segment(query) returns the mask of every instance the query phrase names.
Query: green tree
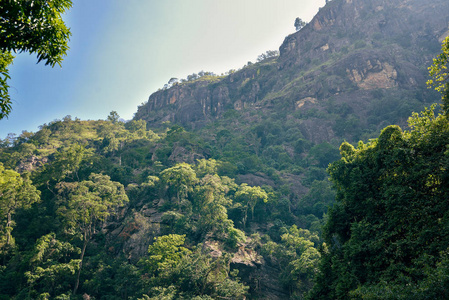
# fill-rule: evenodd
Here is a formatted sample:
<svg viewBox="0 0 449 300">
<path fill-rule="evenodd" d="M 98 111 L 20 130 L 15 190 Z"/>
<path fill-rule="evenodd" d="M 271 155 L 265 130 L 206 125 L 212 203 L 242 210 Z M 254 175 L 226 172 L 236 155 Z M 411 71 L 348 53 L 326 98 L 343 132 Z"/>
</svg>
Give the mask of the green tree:
<svg viewBox="0 0 449 300">
<path fill-rule="evenodd" d="M 380 296 L 372 299 L 388 298 L 389 290 L 404 290 L 404 293 L 398 294 L 395 299 L 406 299 L 409 292 L 421 288 L 428 275 L 424 275 L 422 271 L 425 267 L 435 268 L 441 258 L 440 252 L 447 251 L 449 239 L 445 233 L 449 228 L 449 205 L 446 200 L 449 196 L 449 179 L 447 166 L 449 162 L 449 123 L 446 115 L 435 116 L 433 110 L 426 110 L 419 115 L 415 113 L 409 120 L 410 131 L 403 131 L 397 126 L 389 126 L 382 131 L 378 139 L 372 140 L 367 144 L 360 142 L 357 148 L 345 142 L 340 148 L 342 159 L 331 164 L 329 171 L 333 182 L 337 190 L 336 203 L 329 213 L 328 220 L 323 233 L 327 246 L 320 274 L 317 279 L 318 284 L 312 295 L 312 299 L 347 299 L 359 287 L 361 291 L 378 291 Z M 439 290 L 446 299 L 449 294 L 447 290 Z"/>
<path fill-rule="evenodd" d="M 202 177 L 208 174 L 211 175 L 217 174 L 217 171 L 221 164 L 222 163 L 214 159 L 201 159 L 199 160 L 198 160 L 196 165 L 195 168 L 196 173 L 198 177 Z"/>
<path fill-rule="evenodd" d="M 195 299 L 244 299 L 248 289 L 244 284 L 240 283 L 238 279 L 230 277 L 230 263 L 231 257 L 228 253 L 217 258 L 212 258 L 210 255 L 203 252 L 201 243 L 195 249 L 188 254 L 182 257 L 180 261 L 175 268 L 171 270 L 170 282 L 176 282 L 179 291 L 179 295 L 185 295 L 186 298 Z"/>
<path fill-rule="evenodd" d="M 149 293 L 154 296 L 151 298 L 145 294 L 143 299 L 243 299 L 247 291 L 247 287 L 242 284 L 237 280 L 229 278 L 230 264 L 230 255 L 225 255 L 213 259 L 210 255 L 203 253 L 203 248 L 201 244 L 192 251 L 184 247 L 185 236 L 172 234 L 156 238 L 154 244 L 150 245 L 148 250 L 149 256 L 142 261 L 147 267 L 149 274 L 153 276 L 147 286 L 152 287 Z"/>
<path fill-rule="evenodd" d="M 194 187 L 198 180 L 195 172 L 189 164 L 185 163 L 180 163 L 171 168 L 163 170 L 160 174 L 160 178 L 162 182 L 168 190 L 170 196 L 176 195 L 177 204 L 179 205 L 182 199 L 187 198 L 189 192 L 192 192 Z"/>
<path fill-rule="evenodd" d="M 45 184 L 49 185 L 49 181 L 53 184 L 64 180 L 69 181 L 79 181 L 80 179 L 78 172 L 80 168 L 82 162 L 86 157 L 90 150 L 87 150 L 82 146 L 78 144 L 73 144 L 66 149 L 61 149 L 54 154 L 54 161 L 50 164 L 45 165 L 41 170 L 32 174 L 33 180 L 36 184 L 38 186 Z"/>
<path fill-rule="evenodd" d="M 80 235 L 83 243 L 81 253 L 79 269 L 73 293 L 75 295 L 79 285 L 79 280 L 86 248 L 88 243 L 96 232 L 97 227 L 99 222 L 104 222 L 109 215 L 129 200 L 125 193 L 123 185 L 117 182 L 110 181 L 110 176 L 92 173 L 87 181 L 67 183 L 69 182 L 62 182 L 57 185 L 59 198 L 59 207 L 58 212 L 62 219 L 68 232 L 75 235 Z"/>
<path fill-rule="evenodd" d="M 35 297 L 42 292 L 55 296 L 59 294 L 70 292 L 70 282 L 73 276 L 79 268 L 81 262 L 76 259 L 71 259 L 72 255 L 80 253 L 80 249 L 67 242 L 59 241 L 54 233 L 50 233 L 38 239 L 32 252 L 30 262 L 31 270 L 24 273 L 29 285 L 29 296 Z"/>
<path fill-rule="evenodd" d="M 310 150 L 309 155 L 316 163 L 316 165 L 322 168 L 327 168 L 329 164 L 330 163 L 338 159 L 339 159 L 339 157 L 338 148 L 326 142 L 313 146 Z"/>
<path fill-rule="evenodd" d="M 8 92 L 8 87 L 7 80 L 9 77 L 7 66 L 12 62 L 13 58 L 10 52 L 29 52 L 37 55 L 38 62 L 44 61 L 46 65 L 54 66 L 61 63 L 68 49 L 68 43 L 70 32 L 62 20 L 62 14 L 72 6 L 71 0 L 50 0 L 34 1 L 20 0 L 16 1 L 10 0 L 5 0 L 0 3 L 0 119 L 8 115 L 11 110 L 11 101 Z"/>
<path fill-rule="evenodd" d="M 254 220 L 254 209 L 257 203 L 261 201 L 265 203 L 268 201 L 268 196 L 266 192 L 262 188 L 258 186 L 251 187 L 244 183 L 240 185 L 238 190 L 235 194 L 235 199 L 239 202 L 243 204 L 243 226 L 246 227 L 248 213 L 248 209 L 250 209 L 251 213 L 252 220 Z"/>
<path fill-rule="evenodd" d="M 132 133 L 139 138 L 145 138 L 147 135 L 146 125 L 146 121 L 144 120 L 132 120 L 125 124 L 126 129 L 127 129 Z"/>
<path fill-rule="evenodd" d="M 210 232 L 218 231 L 220 233 L 224 233 L 227 228 L 231 226 L 231 222 L 228 218 L 226 206 L 230 204 L 231 200 L 225 196 L 229 191 L 229 187 L 222 182 L 221 178 L 217 175 L 210 175 L 208 174 L 201 179 L 199 185 L 195 187 L 194 206 L 194 210 L 197 214 L 198 218 L 198 227 L 204 235 Z"/>
<path fill-rule="evenodd" d="M 294 299 L 303 299 L 306 292 L 313 286 L 313 279 L 318 271 L 318 267 L 321 255 L 316 247 L 319 243 L 319 239 L 317 235 L 307 230 L 298 228 L 295 224 L 288 229 L 284 227 L 282 229 L 281 241 L 277 243 L 270 241 L 263 245 L 262 250 L 263 255 L 270 260 L 273 264 L 278 266 L 280 270 L 279 279 L 288 290 Z"/>
<path fill-rule="evenodd" d="M 3 234 L 1 240 L 2 240 L 0 245 L 4 247 L 5 243 L 7 247 L 12 246 L 14 241 L 12 238 L 11 233 L 14 225 L 14 221 L 12 218 L 18 208 L 22 208 L 23 209 L 30 208 L 32 204 L 40 200 L 40 193 L 32 184 L 30 179 L 25 175 L 24 177 L 12 170 L 5 169 L 0 162 L 0 209 L 2 220 L 2 228 Z"/>
<path fill-rule="evenodd" d="M 178 264 L 181 259 L 183 255 L 190 253 L 190 250 L 184 247 L 183 246 L 185 242 L 185 235 L 170 234 L 165 236 L 156 237 L 153 244 L 149 246 L 148 251 L 149 256 L 143 260 L 143 262 L 150 274 L 158 275 L 161 277 L 165 277 L 167 272 L 168 272 Z"/>
<path fill-rule="evenodd" d="M 298 31 L 302 29 L 306 24 L 306 22 L 304 22 L 301 18 L 297 17 L 295 20 L 294 24 L 296 31 Z"/>
<path fill-rule="evenodd" d="M 442 46 L 441 53 L 433 60 L 433 64 L 429 68 L 429 72 L 431 79 L 426 83 L 430 86 L 434 86 L 436 90 L 442 94 L 443 111 L 448 114 L 449 110 L 449 73 L 447 69 L 448 65 L 449 55 L 449 36 L 443 41 Z"/>
<path fill-rule="evenodd" d="M 327 211 L 328 206 L 334 201 L 335 197 L 335 192 L 332 188 L 331 184 L 328 179 L 321 181 L 314 180 L 307 194 L 302 197 L 299 201 L 299 210 L 303 215 L 313 214 L 318 217 L 321 218 Z"/>
<path fill-rule="evenodd" d="M 107 118 L 107 121 L 109 121 L 114 124 L 117 124 L 115 123 L 119 122 L 120 117 L 118 113 L 115 111 L 111 111 Z"/>
</svg>

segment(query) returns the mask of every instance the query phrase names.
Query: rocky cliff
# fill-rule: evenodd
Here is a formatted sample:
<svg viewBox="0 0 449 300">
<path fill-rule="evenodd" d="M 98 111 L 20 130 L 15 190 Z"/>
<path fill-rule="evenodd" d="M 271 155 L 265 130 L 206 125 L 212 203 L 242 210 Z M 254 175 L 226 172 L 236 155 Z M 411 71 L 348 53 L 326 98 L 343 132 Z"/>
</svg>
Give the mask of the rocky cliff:
<svg viewBox="0 0 449 300">
<path fill-rule="evenodd" d="M 247 66 L 236 72 L 224 77 L 211 77 L 175 85 L 169 89 L 157 92 L 151 95 L 147 103 L 138 108 L 135 118 L 147 120 L 152 127 L 168 120 L 190 128 L 195 128 L 219 117 L 228 110 L 257 109 L 285 109 L 289 111 L 306 110 L 313 108 L 322 109 L 325 102 L 332 101 L 349 105 L 361 119 L 365 119 L 371 114 L 369 104 L 373 91 L 382 92 L 384 96 L 393 95 L 418 99 L 425 89 L 427 69 L 433 57 L 438 53 L 442 39 L 449 34 L 449 2 L 442 0 L 433 1 L 415 0 L 333 0 L 321 9 L 311 22 L 298 32 L 288 36 L 280 47 L 280 56 Z M 329 125 L 328 131 L 332 132 L 332 124 Z"/>
</svg>

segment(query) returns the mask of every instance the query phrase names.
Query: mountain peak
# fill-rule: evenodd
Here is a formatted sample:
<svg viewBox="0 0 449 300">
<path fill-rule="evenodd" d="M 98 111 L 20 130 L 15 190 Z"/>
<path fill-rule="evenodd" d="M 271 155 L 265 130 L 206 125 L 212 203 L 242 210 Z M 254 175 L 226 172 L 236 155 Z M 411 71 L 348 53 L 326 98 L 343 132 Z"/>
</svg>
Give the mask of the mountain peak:
<svg viewBox="0 0 449 300">
<path fill-rule="evenodd" d="M 286 37 L 280 48 L 280 56 L 249 65 L 227 76 L 218 76 L 177 84 L 170 88 L 152 94 L 147 103 L 140 107 L 135 115 L 135 119 L 143 119 L 153 126 L 168 121 L 190 128 L 198 128 L 210 121 L 221 118 L 225 112 L 231 110 L 258 111 L 267 113 L 284 110 L 291 113 L 312 108 L 322 110 L 331 101 L 347 105 L 356 112 L 358 118 L 365 118 L 371 109 L 369 105 L 372 91 L 382 90 L 383 97 L 394 94 L 395 98 L 404 98 L 425 93 L 426 88 L 427 68 L 440 49 L 440 40 L 449 33 L 448 18 L 449 2 L 445 0 L 438 0 L 430 2 L 421 0 L 334 0 L 327 3 L 307 25 L 297 32 Z M 327 138 L 335 137 L 331 124 L 326 130 L 331 133 Z M 391 120 L 395 122 L 404 122 L 404 120 Z"/>
</svg>

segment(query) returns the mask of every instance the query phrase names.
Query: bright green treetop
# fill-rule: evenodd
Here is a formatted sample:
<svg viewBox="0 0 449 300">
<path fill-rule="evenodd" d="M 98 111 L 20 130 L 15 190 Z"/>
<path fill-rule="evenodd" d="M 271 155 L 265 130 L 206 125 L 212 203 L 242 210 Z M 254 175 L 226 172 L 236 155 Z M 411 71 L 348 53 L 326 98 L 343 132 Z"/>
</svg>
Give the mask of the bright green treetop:
<svg viewBox="0 0 449 300">
<path fill-rule="evenodd" d="M 440 54 L 433 60 L 433 64 L 429 68 L 429 73 L 432 78 L 426 83 L 430 86 L 434 86 L 435 90 L 439 91 L 442 95 L 443 107 L 444 112 L 447 113 L 449 109 L 449 73 L 447 68 L 449 56 L 449 36 L 442 42 L 442 49 Z"/>
<path fill-rule="evenodd" d="M 235 198 L 245 206 L 246 206 L 243 223 L 246 227 L 247 215 L 247 209 L 250 208 L 253 221 L 254 219 L 254 209 L 257 203 L 261 201 L 265 203 L 268 201 L 268 195 L 263 189 L 258 186 L 251 187 L 244 183 L 240 185 L 239 190 L 235 193 Z"/>
<path fill-rule="evenodd" d="M 166 186 L 170 193 L 172 195 L 176 194 L 177 201 L 180 202 L 182 198 L 186 198 L 189 192 L 193 191 L 193 186 L 198 180 L 195 172 L 189 164 L 185 163 L 179 163 L 173 167 L 166 169 L 161 172 L 160 176 L 162 181 Z"/>
<path fill-rule="evenodd" d="M 156 273 L 164 273 L 167 269 L 171 269 L 180 261 L 182 256 L 191 252 L 183 246 L 185 242 L 185 235 L 170 234 L 164 236 L 156 237 L 153 244 L 149 246 L 148 250 L 149 256 L 145 261 L 145 263 L 150 271 Z"/>
<path fill-rule="evenodd" d="M 11 232 L 14 224 L 12 217 L 18 208 L 29 208 L 34 203 L 40 200 L 39 193 L 27 177 L 23 178 L 16 171 L 5 169 L 0 162 L 0 216 L 2 219 L 2 235 L 0 239 L 0 248 L 5 243 L 7 246 L 11 245 L 14 241 L 11 236 Z"/>
</svg>

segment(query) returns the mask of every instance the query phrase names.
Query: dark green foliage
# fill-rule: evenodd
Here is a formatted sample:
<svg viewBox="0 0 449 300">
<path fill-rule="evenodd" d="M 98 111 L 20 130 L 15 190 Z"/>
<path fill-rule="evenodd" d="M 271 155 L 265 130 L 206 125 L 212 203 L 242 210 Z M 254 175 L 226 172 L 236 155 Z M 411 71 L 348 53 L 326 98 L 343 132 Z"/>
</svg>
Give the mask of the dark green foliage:
<svg viewBox="0 0 449 300">
<path fill-rule="evenodd" d="M 17 210 L 30 208 L 32 205 L 40 200 L 40 193 L 32 183 L 27 173 L 23 177 L 18 173 L 12 170 L 5 169 L 0 162 L 0 233 L 1 231 L 0 240 L 0 254 L 7 255 L 14 247 L 14 239 L 11 233 L 15 224 L 13 217 L 17 211 Z"/>
<path fill-rule="evenodd" d="M 294 24 L 296 31 L 298 31 L 302 29 L 306 24 L 303 20 L 298 17 L 295 20 Z"/>
<path fill-rule="evenodd" d="M 301 214 L 305 215 L 312 214 L 319 218 L 323 217 L 323 214 L 327 212 L 329 206 L 334 203 L 335 195 L 335 191 L 331 188 L 331 184 L 327 179 L 323 181 L 314 180 L 312 184 L 310 189 L 306 195 L 300 199 L 299 205 Z"/>
<path fill-rule="evenodd" d="M 320 256 L 320 254 L 316 248 L 319 240 L 318 236 L 303 229 L 298 229 L 294 224 L 291 228 L 281 227 L 278 230 L 277 242 L 269 241 L 262 245 L 262 253 L 266 258 L 270 260 L 272 264 L 278 265 L 281 271 L 279 278 L 283 285 L 287 287 L 293 299 L 302 299 L 313 284 L 310 280 L 316 274 Z"/>
<path fill-rule="evenodd" d="M 404 132 L 397 126 L 390 126 L 384 129 L 378 139 L 370 141 L 367 145 L 360 142 L 356 149 L 344 142 L 340 149 L 343 158 L 330 166 L 329 171 L 337 190 L 337 202 L 329 213 L 329 218 L 323 233 L 327 246 L 324 252 L 324 258 L 313 299 L 327 299 L 331 298 L 346 299 L 350 297 L 372 299 L 427 299 L 426 293 L 440 294 L 437 298 L 445 298 L 449 295 L 447 289 L 429 284 L 437 276 L 445 276 L 440 273 L 435 274 L 425 271 L 442 265 L 446 262 L 445 254 L 449 240 L 445 233 L 449 224 L 447 220 L 449 209 L 447 204 L 449 177 L 445 166 L 449 163 L 447 152 L 449 136 L 449 123 L 446 115 L 434 116 L 433 110 L 427 110 L 420 115 L 416 114 L 408 121 L 413 130 Z"/>
<path fill-rule="evenodd" d="M 246 294 L 247 288 L 236 279 L 230 277 L 229 261 L 230 257 L 226 255 L 217 259 L 213 259 L 201 250 L 201 245 L 192 251 L 184 247 L 185 236 L 171 234 L 157 238 L 154 244 L 149 247 L 148 251 L 149 257 L 143 259 L 142 263 L 146 268 L 148 272 L 143 279 L 146 284 L 146 294 L 157 296 L 169 290 L 172 295 L 177 298 L 182 297 L 190 298 L 196 296 L 209 295 L 213 297 L 226 298 L 232 298 L 236 299 L 242 297 Z"/>
<path fill-rule="evenodd" d="M 67 242 L 58 241 L 54 232 L 41 237 L 37 241 L 29 262 L 31 270 L 25 273 L 26 280 L 29 286 L 29 298 L 37 298 L 39 291 L 44 291 L 50 295 L 59 295 L 64 294 L 70 288 L 72 279 L 76 271 L 78 271 L 80 262 L 78 259 L 74 259 L 74 255 L 79 255 L 81 250 Z"/>
<path fill-rule="evenodd" d="M 10 79 L 8 71 L 8 66 L 13 62 L 13 56 L 8 52 L 0 51 L 0 119 L 5 118 L 3 117 L 8 116 L 12 109 L 10 97 L 8 93 L 9 86 L 6 80 Z"/>
<path fill-rule="evenodd" d="M 313 164 L 318 166 L 319 167 L 323 168 L 327 168 L 330 163 L 338 159 L 339 157 L 338 151 L 337 148 L 328 143 L 324 143 L 316 145 L 310 149 L 309 155 L 314 162 Z"/>
<path fill-rule="evenodd" d="M 46 65 L 52 65 L 61 64 L 63 57 L 68 50 L 68 41 L 70 34 L 70 30 L 66 26 L 62 20 L 61 15 L 72 6 L 72 2 L 69 0 L 56 1 L 52 0 L 38 1 L 32 1 L 20 0 L 18 1 L 6 0 L 0 3 L 1 26 L 0 35 L 0 119 L 8 115 L 11 110 L 11 101 L 8 92 L 8 87 L 7 80 L 9 77 L 7 66 L 12 63 L 13 57 L 10 52 L 29 52 L 37 55 L 38 62 L 44 61 Z"/>
</svg>

